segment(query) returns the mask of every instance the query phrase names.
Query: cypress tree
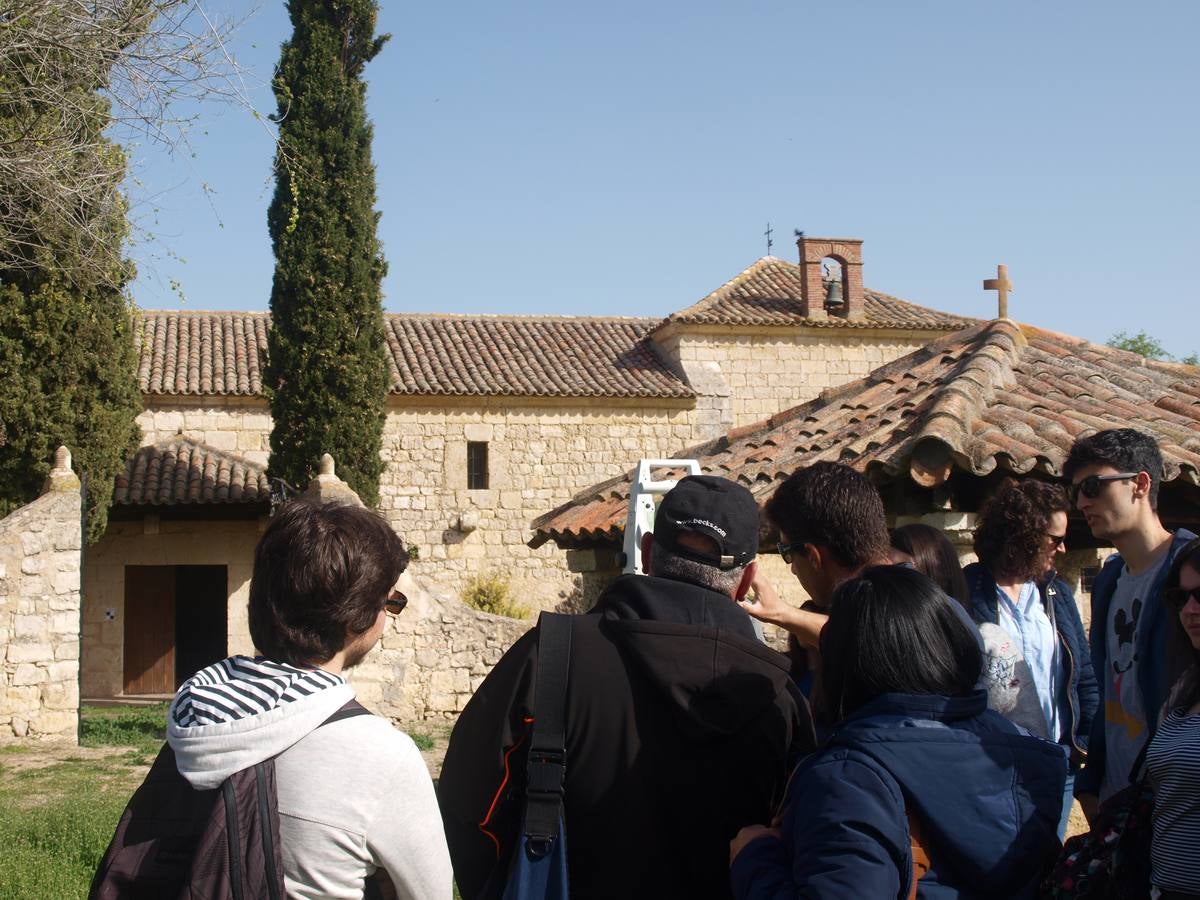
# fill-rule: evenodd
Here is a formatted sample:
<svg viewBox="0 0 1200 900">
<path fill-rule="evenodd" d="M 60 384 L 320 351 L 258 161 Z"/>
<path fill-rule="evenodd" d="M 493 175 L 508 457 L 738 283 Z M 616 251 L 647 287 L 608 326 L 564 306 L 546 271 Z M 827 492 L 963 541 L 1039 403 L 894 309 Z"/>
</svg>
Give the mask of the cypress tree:
<svg viewBox="0 0 1200 900">
<path fill-rule="evenodd" d="M 380 453 L 389 375 L 386 362 L 381 283 L 386 267 L 376 233 L 374 166 L 371 157 L 372 129 L 365 111 L 364 67 L 378 53 L 388 36 L 374 36 L 378 7 L 375 0 L 287 0 L 294 34 L 283 46 L 274 85 L 280 136 L 276 160 L 276 190 L 267 216 L 276 259 L 271 301 L 272 321 L 266 379 L 273 418 L 269 472 L 300 488 L 312 479 L 322 452 L 333 454 L 340 475 L 368 505 L 376 505 L 382 464 Z"/>
<path fill-rule="evenodd" d="M 125 201 L 120 189 L 126 159 L 122 149 L 102 134 L 112 118 L 108 101 L 99 93 L 108 85 L 109 63 L 90 69 L 72 64 L 67 48 L 48 65 L 46 56 L 12 54 L 0 75 L 0 146 L 10 137 L 46 134 L 63 170 L 82 186 L 75 197 L 74 228 L 64 228 L 61 218 L 39 204 L 39 198 L 10 193 L 4 198 L 9 207 L 23 203 L 23 238 L 3 232 L 5 265 L 0 266 L 0 516 L 37 497 L 50 470 L 54 451 L 61 444 L 70 448 L 76 470 L 88 478 L 88 539 L 94 541 L 104 532 L 115 477 L 140 440 L 136 417 L 141 408 L 130 306 L 125 290 L 134 268 L 123 256 L 128 227 Z M 48 103 L 32 88 L 47 78 L 59 78 L 58 103 Z"/>
</svg>

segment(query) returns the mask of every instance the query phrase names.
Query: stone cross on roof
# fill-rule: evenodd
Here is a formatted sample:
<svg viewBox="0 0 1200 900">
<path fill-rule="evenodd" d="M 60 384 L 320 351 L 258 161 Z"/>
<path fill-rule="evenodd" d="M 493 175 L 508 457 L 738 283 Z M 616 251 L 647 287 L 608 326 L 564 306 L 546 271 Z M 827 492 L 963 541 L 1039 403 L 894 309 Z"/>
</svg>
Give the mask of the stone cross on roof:
<svg viewBox="0 0 1200 900">
<path fill-rule="evenodd" d="M 998 294 L 998 318 L 1004 319 L 1008 318 L 1007 301 L 1008 292 L 1012 290 L 1012 285 L 1007 276 L 1007 266 L 1001 263 L 997 268 L 997 277 L 993 279 L 984 279 L 983 284 L 983 290 L 996 290 Z"/>
</svg>

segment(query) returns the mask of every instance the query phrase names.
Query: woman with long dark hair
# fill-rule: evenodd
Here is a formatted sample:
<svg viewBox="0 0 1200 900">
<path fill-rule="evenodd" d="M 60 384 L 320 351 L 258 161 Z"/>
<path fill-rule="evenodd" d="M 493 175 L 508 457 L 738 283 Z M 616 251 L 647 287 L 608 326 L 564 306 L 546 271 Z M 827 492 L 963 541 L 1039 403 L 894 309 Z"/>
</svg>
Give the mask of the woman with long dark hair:
<svg viewBox="0 0 1200 900">
<path fill-rule="evenodd" d="M 1175 558 L 1167 578 L 1163 596 L 1171 614 L 1168 632 L 1168 670 L 1180 673 L 1162 711 L 1156 731 L 1146 753 L 1146 767 L 1154 789 L 1153 835 L 1151 849 L 1151 881 L 1163 898 L 1200 897 L 1200 867 L 1197 863 L 1197 849 L 1200 845 L 1200 538 L 1187 544 Z"/>
<path fill-rule="evenodd" d="M 958 555 L 953 545 L 941 530 L 924 523 L 912 523 L 891 529 L 890 540 L 893 563 L 910 563 L 917 570 L 932 580 L 951 598 L 966 606 L 969 598 L 968 589 Z"/>
<path fill-rule="evenodd" d="M 838 724 L 828 742 L 794 772 L 778 827 L 745 827 L 731 844 L 731 878 L 737 898 L 906 898 L 917 877 L 913 856 L 928 861 L 918 896 L 1030 898 L 1043 862 L 1058 851 L 1055 828 L 1067 764 L 1058 746 L 1030 736 L 987 707 L 986 693 L 974 689 L 982 665 L 977 638 L 944 593 L 921 573 L 899 566 L 873 567 L 836 589 L 822 639 L 819 710 Z"/>
<path fill-rule="evenodd" d="M 1006 478 L 980 512 L 973 543 L 980 561 L 964 569 L 970 591 L 969 613 L 981 627 L 996 626 L 1008 635 L 1030 673 L 1040 712 L 1033 730 L 1066 747 L 1074 774 L 1085 758 L 1091 722 L 1099 703 L 1099 689 L 1092 666 L 1090 649 L 1073 593 L 1054 570 L 1055 555 L 1065 548 L 1069 503 L 1065 490 L 1059 485 L 1033 480 L 1018 481 Z M 1058 830 L 1060 839 L 1065 833 L 1072 804 L 1073 773 L 1065 787 Z"/>
</svg>

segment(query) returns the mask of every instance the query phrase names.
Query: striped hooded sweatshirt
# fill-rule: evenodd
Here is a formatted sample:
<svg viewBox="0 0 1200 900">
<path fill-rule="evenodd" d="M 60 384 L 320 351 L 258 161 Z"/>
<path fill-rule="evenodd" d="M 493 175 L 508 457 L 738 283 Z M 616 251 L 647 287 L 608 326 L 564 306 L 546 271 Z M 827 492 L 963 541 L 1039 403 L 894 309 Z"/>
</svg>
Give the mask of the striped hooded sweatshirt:
<svg viewBox="0 0 1200 900">
<path fill-rule="evenodd" d="M 400 898 L 450 898 L 452 876 L 440 816 L 427 768 L 412 740 L 379 716 L 355 716 L 323 726 L 325 720 L 355 695 L 352 688 L 338 675 L 318 669 L 302 669 L 261 658 L 234 656 L 201 670 L 182 686 L 169 710 L 167 739 L 174 751 L 180 773 L 197 789 L 213 789 L 234 773 L 274 756 L 286 892 L 289 898 L 362 898 L 365 880 L 378 869 L 386 870 Z"/>
</svg>

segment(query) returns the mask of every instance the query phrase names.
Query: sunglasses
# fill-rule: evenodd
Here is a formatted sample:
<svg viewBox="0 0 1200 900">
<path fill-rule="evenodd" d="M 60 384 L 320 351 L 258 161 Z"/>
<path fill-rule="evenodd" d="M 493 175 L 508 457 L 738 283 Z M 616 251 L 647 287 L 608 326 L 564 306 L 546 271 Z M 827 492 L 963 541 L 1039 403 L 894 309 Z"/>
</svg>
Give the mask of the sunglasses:
<svg viewBox="0 0 1200 900">
<path fill-rule="evenodd" d="M 392 615 L 398 615 L 404 610 L 408 603 L 408 599 L 406 595 L 398 590 L 393 590 L 386 599 L 384 603 L 384 608 L 386 612 Z"/>
<path fill-rule="evenodd" d="M 1081 494 L 1086 498 L 1093 499 L 1099 495 L 1103 483 L 1115 481 L 1131 480 L 1137 478 L 1140 473 L 1127 472 L 1107 475 L 1091 475 L 1072 485 L 1068 489 L 1071 505 L 1077 504 L 1078 499 Z"/>
<path fill-rule="evenodd" d="M 1189 600 L 1195 600 L 1200 604 L 1200 587 L 1187 589 L 1179 587 L 1165 589 L 1163 595 L 1165 602 L 1177 611 L 1182 610 Z"/>
<path fill-rule="evenodd" d="M 792 554 L 804 546 L 806 542 L 799 541 L 791 543 L 786 543 L 781 541 L 777 543 L 777 550 L 786 565 L 790 565 Z"/>
</svg>

